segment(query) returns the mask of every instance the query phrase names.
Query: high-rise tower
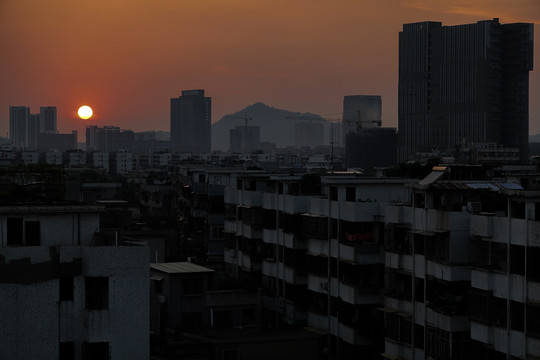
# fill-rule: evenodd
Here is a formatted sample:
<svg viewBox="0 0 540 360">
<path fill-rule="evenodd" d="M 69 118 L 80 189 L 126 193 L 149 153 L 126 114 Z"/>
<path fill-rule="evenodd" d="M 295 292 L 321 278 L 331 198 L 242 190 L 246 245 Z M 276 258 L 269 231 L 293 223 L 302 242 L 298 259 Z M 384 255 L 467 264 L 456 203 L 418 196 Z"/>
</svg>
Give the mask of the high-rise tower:
<svg viewBox="0 0 540 360">
<path fill-rule="evenodd" d="M 209 153 L 211 150 L 211 97 L 204 97 L 204 90 L 184 90 L 181 97 L 171 99 L 171 109 L 170 113 L 171 119 L 171 146 L 177 151 L 183 152 L 204 153 Z"/>
<path fill-rule="evenodd" d="M 417 152 L 445 151 L 460 143 L 492 143 L 509 148 L 520 148 L 520 161 L 526 161 L 528 154 L 528 119 L 529 73 L 533 67 L 533 24 L 524 23 L 500 24 L 498 18 L 465 25 L 444 26 L 439 22 L 426 22 L 405 24 L 399 35 L 399 102 L 398 106 L 399 130 L 398 161 L 402 161 L 414 158 Z"/>
<path fill-rule="evenodd" d="M 28 145 L 28 135 L 30 116 L 30 108 L 23 106 L 10 106 L 10 123 L 9 127 L 10 129 L 9 133 L 10 139 L 16 147 L 26 148 Z"/>
<path fill-rule="evenodd" d="M 40 125 L 39 132 L 49 134 L 57 134 L 57 110 L 55 106 L 48 106 L 46 107 L 40 107 Z"/>
</svg>

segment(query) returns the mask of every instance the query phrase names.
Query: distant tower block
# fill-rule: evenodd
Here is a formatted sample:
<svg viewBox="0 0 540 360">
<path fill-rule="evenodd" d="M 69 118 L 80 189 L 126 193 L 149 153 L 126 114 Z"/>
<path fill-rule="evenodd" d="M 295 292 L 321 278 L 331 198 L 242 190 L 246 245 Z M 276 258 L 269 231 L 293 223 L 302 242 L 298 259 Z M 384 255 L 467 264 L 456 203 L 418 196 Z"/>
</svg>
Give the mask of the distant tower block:
<svg viewBox="0 0 540 360">
<path fill-rule="evenodd" d="M 211 153 L 211 97 L 204 97 L 204 90 L 188 90 L 182 91 L 182 96 L 170 99 L 170 119 L 171 145 L 176 151 L 198 153 Z"/>
</svg>

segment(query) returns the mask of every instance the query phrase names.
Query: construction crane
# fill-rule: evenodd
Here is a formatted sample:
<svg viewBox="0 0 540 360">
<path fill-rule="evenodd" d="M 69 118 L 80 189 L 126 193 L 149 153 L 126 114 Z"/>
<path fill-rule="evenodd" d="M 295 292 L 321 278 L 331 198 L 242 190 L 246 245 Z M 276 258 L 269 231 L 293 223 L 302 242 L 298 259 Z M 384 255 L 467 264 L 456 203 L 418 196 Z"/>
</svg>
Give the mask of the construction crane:
<svg viewBox="0 0 540 360">
<path fill-rule="evenodd" d="M 229 118 L 240 119 L 241 119 L 245 121 L 244 130 L 244 142 L 243 146 L 245 151 L 247 152 L 248 148 L 248 121 L 252 121 L 253 120 L 252 117 L 244 116 L 236 116 L 228 115 Z"/>
</svg>

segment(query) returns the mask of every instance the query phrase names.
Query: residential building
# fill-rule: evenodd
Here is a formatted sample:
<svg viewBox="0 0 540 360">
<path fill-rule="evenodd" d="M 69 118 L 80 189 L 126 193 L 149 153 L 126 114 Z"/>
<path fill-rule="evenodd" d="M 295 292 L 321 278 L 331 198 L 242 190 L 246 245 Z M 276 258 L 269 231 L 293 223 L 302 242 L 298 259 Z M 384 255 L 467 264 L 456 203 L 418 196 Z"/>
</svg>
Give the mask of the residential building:
<svg viewBox="0 0 540 360">
<path fill-rule="evenodd" d="M 77 131 L 73 130 L 71 134 L 47 133 L 41 133 L 37 134 L 37 149 L 40 151 L 47 151 L 53 149 L 61 151 L 76 150 L 77 148 Z"/>
<path fill-rule="evenodd" d="M 204 90 L 183 90 L 181 97 L 170 99 L 170 113 L 171 145 L 174 150 L 181 152 L 204 153 L 210 153 L 211 149 L 211 97 L 204 97 Z"/>
<path fill-rule="evenodd" d="M 46 107 L 40 107 L 40 111 L 39 118 L 40 119 L 39 126 L 39 133 L 52 134 L 57 134 L 57 110 L 55 106 L 48 106 Z"/>
<path fill-rule="evenodd" d="M 538 191 L 526 191 L 519 184 L 508 182 L 494 182 L 465 179 L 468 171 L 476 171 L 477 167 L 466 168 L 454 167 L 435 167 L 432 173 L 411 188 L 412 194 L 408 203 L 386 206 L 385 245 L 385 304 L 380 310 L 384 314 L 385 328 L 385 358 L 416 359 L 525 359 L 538 357 L 540 352 L 539 328 L 540 272 L 534 258 L 540 255 L 535 213 L 540 199 Z"/>
<path fill-rule="evenodd" d="M 95 150 L 112 152 L 122 150 L 130 150 L 134 147 L 135 135 L 133 131 L 128 129 L 124 129 L 114 126 L 106 126 L 102 127 L 94 126 L 86 126 L 86 151 L 95 151 Z"/>
<path fill-rule="evenodd" d="M 24 205 L 3 203 L 0 207 L 0 256 L 3 260 L 0 266 L 0 346 L 3 358 L 16 359 L 149 359 L 149 344 L 148 247 L 110 246 L 99 234 L 99 207 L 87 205 L 49 205 L 30 203 Z"/>
<path fill-rule="evenodd" d="M 520 162 L 526 162 L 528 155 L 529 101 L 529 73 L 533 68 L 533 24 L 525 23 L 503 24 L 497 18 L 470 24 L 451 26 L 443 26 L 441 22 L 420 22 L 403 25 L 403 30 L 399 35 L 399 62 L 398 117 L 399 129 L 398 162 L 414 159 L 417 152 L 429 152 L 449 149 L 460 143 L 480 143 L 493 142 L 505 148 L 520 148 Z"/>
<path fill-rule="evenodd" d="M 351 175 L 320 177 L 314 174 L 299 176 L 281 176 L 252 171 L 233 175 L 232 186 L 225 188 L 224 257 L 226 273 L 244 283 L 262 285 L 263 293 L 263 325 L 276 329 L 292 326 L 305 326 L 327 335 L 326 351 L 345 359 L 359 358 L 376 359 L 383 350 L 381 341 L 383 329 L 377 325 L 377 308 L 382 306 L 383 300 L 381 296 L 383 267 L 382 246 L 384 231 L 384 205 L 393 202 L 402 202 L 409 198 L 409 189 L 403 185 L 411 180 L 363 178 Z"/>
<path fill-rule="evenodd" d="M 10 125 L 9 135 L 10 139 L 14 145 L 18 148 L 26 148 L 29 142 L 28 139 L 28 133 L 30 117 L 30 108 L 23 106 L 10 106 L 10 120 L 9 127 Z"/>
<path fill-rule="evenodd" d="M 250 152 L 259 149 L 260 133 L 260 126 L 253 126 L 241 125 L 239 126 L 235 126 L 235 128 L 229 130 L 230 141 L 229 150 L 231 152 Z"/>
</svg>

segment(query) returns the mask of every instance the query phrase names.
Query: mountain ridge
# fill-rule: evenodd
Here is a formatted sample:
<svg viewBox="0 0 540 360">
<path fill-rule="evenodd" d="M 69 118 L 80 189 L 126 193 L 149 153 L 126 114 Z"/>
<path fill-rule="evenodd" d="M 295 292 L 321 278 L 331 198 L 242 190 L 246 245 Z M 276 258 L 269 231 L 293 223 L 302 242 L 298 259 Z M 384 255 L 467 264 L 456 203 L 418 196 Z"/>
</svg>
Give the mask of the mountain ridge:
<svg viewBox="0 0 540 360">
<path fill-rule="evenodd" d="M 245 125 L 245 117 L 251 118 L 248 122 L 249 126 L 260 126 L 260 141 L 270 142 L 274 143 L 279 147 L 294 146 L 295 140 L 295 122 L 307 120 L 287 119 L 290 116 L 303 116 L 311 118 L 312 121 L 320 121 L 327 122 L 320 115 L 307 112 L 295 112 L 270 106 L 261 102 L 257 102 L 242 109 L 232 114 L 226 115 L 212 125 L 212 150 L 228 150 L 229 146 L 229 130 L 237 126 Z"/>
</svg>

